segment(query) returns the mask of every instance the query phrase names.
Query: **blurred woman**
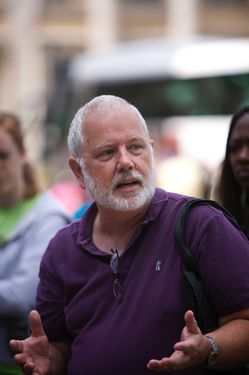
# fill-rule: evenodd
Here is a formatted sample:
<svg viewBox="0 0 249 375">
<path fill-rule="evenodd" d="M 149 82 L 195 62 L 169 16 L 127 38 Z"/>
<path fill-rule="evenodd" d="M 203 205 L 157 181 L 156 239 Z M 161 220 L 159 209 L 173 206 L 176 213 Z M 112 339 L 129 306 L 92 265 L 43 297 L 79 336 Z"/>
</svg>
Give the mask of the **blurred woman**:
<svg viewBox="0 0 249 375">
<path fill-rule="evenodd" d="M 249 237 L 249 106 L 244 106 L 237 112 L 233 116 L 231 120 L 227 141 L 225 157 L 221 167 L 220 173 L 212 193 L 211 194 L 211 198 L 216 200 L 232 213 L 237 220 L 245 234 Z"/>
<path fill-rule="evenodd" d="M 21 337 L 27 335 L 26 324 L 28 313 L 33 307 L 35 300 L 36 287 L 38 282 L 38 274 L 40 259 L 51 237 L 62 227 L 70 221 L 55 199 L 47 192 L 41 192 L 38 183 L 35 170 L 27 159 L 21 125 L 17 117 L 10 113 L 0 113 L 0 375 L 20 373 L 18 369 L 14 366 L 8 345 L 9 339 L 17 334 Z"/>
</svg>

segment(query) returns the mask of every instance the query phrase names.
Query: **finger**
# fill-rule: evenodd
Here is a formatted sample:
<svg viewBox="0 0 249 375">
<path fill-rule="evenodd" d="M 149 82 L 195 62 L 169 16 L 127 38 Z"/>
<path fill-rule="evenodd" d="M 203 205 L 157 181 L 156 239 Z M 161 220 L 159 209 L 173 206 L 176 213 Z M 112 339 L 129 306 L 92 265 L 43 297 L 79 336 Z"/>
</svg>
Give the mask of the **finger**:
<svg viewBox="0 0 249 375">
<path fill-rule="evenodd" d="M 187 328 L 190 333 L 197 334 L 199 333 L 199 328 L 197 324 L 197 322 L 194 316 L 194 313 L 190 310 L 188 310 L 185 314 L 184 318 L 186 325 Z"/>
<path fill-rule="evenodd" d="M 22 372 L 27 375 L 31 374 L 34 375 L 34 373 L 33 371 L 35 367 L 34 362 L 30 359 L 26 360 L 26 356 L 25 356 L 22 354 L 17 354 L 14 356 L 14 360 L 16 364 L 22 368 Z"/>
<path fill-rule="evenodd" d="M 10 340 L 9 344 L 10 348 L 14 353 L 18 353 L 22 352 L 22 341 L 18 340 L 17 340 L 11 339 L 13 340 Z"/>
<path fill-rule="evenodd" d="M 20 353 L 18 355 L 17 353 L 14 357 L 16 363 L 20 365 L 24 365 L 26 362 L 26 356 L 24 354 Z"/>
<path fill-rule="evenodd" d="M 156 360 L 154 359 L 150 360 L 147 364 L 147 368 L 151 370 L 162 371 L 168 370 L 169 368 L 169 360 L 168 358 L 164 358 L 160 360 Z"/>
<path fill-rule="evenodd" d="M 44 332 L 41 320 L 39 313 L 35 310 L 32 310 L 30 313 L 29 318 L 29 322 L 33 337 L 37 337 L 45 335 L 45 332 Z"/>
<path fill-rule="evenodd" d="M 35 367 L 33 362 L 29 362 L 27 361 L 24 365 L 23 363 L 22 369 L 23 373 L 27 375 L 38 375 L 35 371 L 34 373 L 34 369 Z"/>
</svg>

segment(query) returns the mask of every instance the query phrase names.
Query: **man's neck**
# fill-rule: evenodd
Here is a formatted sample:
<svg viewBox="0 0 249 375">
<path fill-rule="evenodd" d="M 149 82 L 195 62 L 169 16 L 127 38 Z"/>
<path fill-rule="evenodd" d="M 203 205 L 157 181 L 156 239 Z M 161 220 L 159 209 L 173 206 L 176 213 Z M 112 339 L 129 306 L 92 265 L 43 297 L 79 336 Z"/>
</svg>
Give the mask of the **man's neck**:
<svg viewBox="0 0 249 375">
<path fill-rule="evenodd" d="M 147 209 L 147 207 L 141 209 L 136 212 L 133 211 L 125 212 L 105 210 L 100 209 L 95 219 L 93 229 L 93 241 L 98 248 L 108 253 L 111 253 L 111 249 L 118 249 L 120 255 L 123 252 L 132 236 L 138 227 Z"/>
</svg>

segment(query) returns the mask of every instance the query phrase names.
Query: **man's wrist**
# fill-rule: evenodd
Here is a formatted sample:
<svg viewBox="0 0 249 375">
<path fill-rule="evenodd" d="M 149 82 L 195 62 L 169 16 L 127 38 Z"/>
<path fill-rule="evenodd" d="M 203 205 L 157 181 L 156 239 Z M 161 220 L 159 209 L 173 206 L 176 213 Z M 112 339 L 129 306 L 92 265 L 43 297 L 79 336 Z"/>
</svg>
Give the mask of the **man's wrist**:
<svg viewBox="0 0 249 375">
<path fill-rule="evenodd" d="M 211 349 L 206 360 L 205 367 L 210 368 L 211 368 L 216 365 L 218 354 L 219 354 L 219 350 L 218 346 L 216 342 L 211 336 L 207 335 L 205 335 L 205 336 L 209 342 L 210 348 Z"/>
</svg>

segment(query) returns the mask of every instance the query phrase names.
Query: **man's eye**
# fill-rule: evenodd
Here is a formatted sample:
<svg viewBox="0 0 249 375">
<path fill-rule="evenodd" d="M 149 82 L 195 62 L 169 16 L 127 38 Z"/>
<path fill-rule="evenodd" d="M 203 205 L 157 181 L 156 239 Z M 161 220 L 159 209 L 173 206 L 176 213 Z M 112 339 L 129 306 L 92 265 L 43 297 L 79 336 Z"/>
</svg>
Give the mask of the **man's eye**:
<svg viewBox="0 0 249 375">
<path fill-rule="evenodd" d="M 109 150 L 102 151 L 99 155 L 100 158 L 107 158 L 113 155 L 113 150 L 111 149 L 107 149 Z"/>
<path fill-rule="evenodd" d="M 7 160 L 11 157 L 11 152 L 5 151 L 0 151 L 0 160 L 6 161 Z"/>
<path fill-rule="evenodd" d="M 144 147 L 140 144 L 134 144 L 130 146 L 130 149 L 136 151 L 140 150 Z"/>
</svg>

